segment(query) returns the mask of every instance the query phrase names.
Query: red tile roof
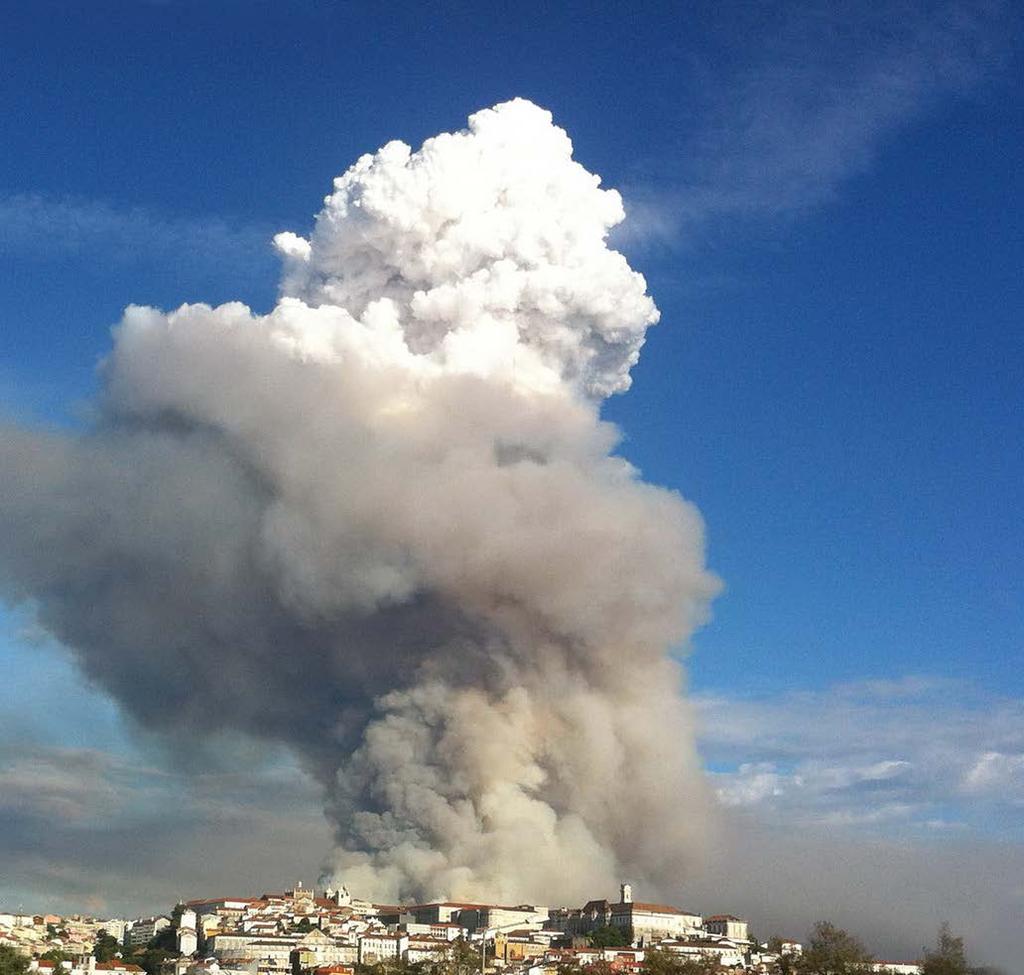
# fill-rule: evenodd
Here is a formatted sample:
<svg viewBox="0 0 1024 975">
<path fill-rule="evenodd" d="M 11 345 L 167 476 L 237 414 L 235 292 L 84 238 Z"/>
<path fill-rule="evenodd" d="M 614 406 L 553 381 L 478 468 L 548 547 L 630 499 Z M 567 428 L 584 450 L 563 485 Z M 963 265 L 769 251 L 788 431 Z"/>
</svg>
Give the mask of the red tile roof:
<svg viewBox="0 0 1024 975">
<path fill-rule="evenodd" d="M 449 902 L 431 902 L 409 906 L 406 910 L 413 911 L 433 907 L 455 907 L 464 909 L 485 908 L 489 906 L 485 904 L 465 902 Z"/>
<path fill-rule="evenodd" d="M 523 904 L 515 905 L 501 905 L 478 903 L 447 901 L 449 902 L 432 902 L 410 906 L 404 909 L 410 912 L 430 907 L 454 907 L 464 909 L 503 910 L 528 912 L 536 910 L 535 906 Z"/>
<path fill-rule="evenodd" d="M 218 898 L 211 898 L 191 900 L 185 902 L 185 906 L 199 906 L 227 902 L 232 902 L 247 903 L 251 904 L 260 902 L 263 898 L 233 897 L 220 897 Z"/>
<path fill-rule="evenodd" d="M 616 904 L 611 906 L 614 913 L 626 913 L 625 908 L 630 908 L 650 913 L 687 915 L 692 916 L 700 916 L 697 912 L 687 911 L 674 906 L 660 904 L 641 902 L 633 902 L 626 904 Z"/>
</svg>

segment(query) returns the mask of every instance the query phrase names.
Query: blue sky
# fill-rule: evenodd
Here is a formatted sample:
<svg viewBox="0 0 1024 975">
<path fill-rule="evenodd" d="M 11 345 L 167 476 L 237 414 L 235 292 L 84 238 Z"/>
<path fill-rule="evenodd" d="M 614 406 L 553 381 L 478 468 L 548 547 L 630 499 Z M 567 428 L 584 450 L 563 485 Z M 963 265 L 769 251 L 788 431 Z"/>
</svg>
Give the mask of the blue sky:
<svg viewBox="0 0 1024 975">
<path fill-rule="evenodd" d="M 519 94 L 548 107 L 573 139 L 578 160 L 624 192 L 631 216 L 618 239 L 662 308 L 628 392 L 604 408 L 624 432 L 623 453 L 653 479 L 697 502 L 707 524 L 710 564 L 726 583 L 688 663 L 705 722 L 704 753 L 727 802 L 765 827 L 795 819 L 855 843 L 947 844 L 986 843 L 1024 859 L 1024 712 L 1021 487 L 1024 360 L 1020 324 L 1024 304 L 1019 25 L 1009 4 L 872 4 L 872 12 L 813 4 L 561 4 L 556 11 L 502 4 L 216 3 L 45 3 L 0 5 L 0 405 L 10 414 L 61 424 L 81 424 L 112 325 L 130 301 L 164 306 L 239 298 L 262 310 L 273 302 L 279 270 L 268 240 L 278 230 L 306 231 L 334 175 L 393 137 L 411 143 L 462 125 L 468 113 Z M 190 790 L 152 743 L 141 741 L 20 611 L 3 617 L 0 656 L 7 675 L 2 716 L 9 786 L 24 789 L 17 816 L 54 815 L 54 785 L 41 801 L 24 763 L 42 746 L 65 783 L 69 754 L 94 756 L 119 790 L 137 784 L 140 831 L 155 789 Z M 15 882 L 0 898 L 39 899 L 38 863 L 22 850 Z M 230 801 L 201 791 L 187 801 L 206 830 Z M 119 906 L 124 902 L 63 865 L 68 890 Z M 300 814 L 265 799 L 268 829 Z M 174 882 L 202 886 L 211 876 L 182 870 Z M 267 776 L 288 776 L 284 757 L 265 761 Z M 282 857 L 245 878 L 274 880 Z M 864 912 L 862 922 L 885 938 L 884 923 Z M 932 930 L 926 904 L 912 922 Z M 69 802 L 104 810 L 75 791 Z"/>
</svg>

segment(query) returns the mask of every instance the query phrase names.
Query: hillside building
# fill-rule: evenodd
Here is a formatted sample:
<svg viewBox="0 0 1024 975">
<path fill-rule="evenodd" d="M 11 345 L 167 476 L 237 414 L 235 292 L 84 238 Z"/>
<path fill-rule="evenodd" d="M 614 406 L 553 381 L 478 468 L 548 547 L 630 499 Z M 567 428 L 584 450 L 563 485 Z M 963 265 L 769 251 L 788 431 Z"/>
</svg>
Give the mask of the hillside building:
<svg viewBox="0 0 1024 975">
<path fill-rule="evenodd" d="M 732 915 L 713 915 L 706 918 L 704 924 L 705 929 L 709 934 L 713 934 L 730 939 L 737 942 L 744 942 L 748 940 L 748 922 Z"/>
<path fill-rule="evenodd" d="M 631 887 L 627 882 L 620 886 L 620 903 L 609 905 L 606 925 L 630 930 L 635 944 L 647 944 L 654 940 L 684 937 L 704 933 L 702 915 L 670 905 L 634 901 Z"/>
</svg>

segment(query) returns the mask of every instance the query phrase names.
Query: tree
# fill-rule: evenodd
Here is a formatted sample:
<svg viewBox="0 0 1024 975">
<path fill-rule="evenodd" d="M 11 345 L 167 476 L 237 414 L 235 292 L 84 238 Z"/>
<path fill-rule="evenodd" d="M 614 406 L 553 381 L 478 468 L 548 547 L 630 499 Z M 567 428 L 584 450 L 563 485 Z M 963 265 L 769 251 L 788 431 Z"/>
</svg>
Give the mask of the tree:
<svg viewBox="0 0 1024 975">
<path fill-rule="evenodd" d="M 134 961 L 144 969 L 148 975 L 160 975 L 164 962 L 169 958 L 178 956 L 176 952 L 171 952 L 161 947 L 152 946 L 152 941 Z"/>
<path fill-rule="evenodd" d="M 147 949 L 162 949 L 173 955 L 177 956 L 177 942 L 176 927 L 172 925 L 162 929 L 147 943 Z"/>
<path fill-rule="evenodd" d="M 873 957 L 856 937 L 828 922 L 822 921 L 816 924 L 807 948 L 796 964 L 796 971 L 804 975 L 861 975 L 872 971 Z"/>
<path fill-rule="evenodd" d="M 304 916 L 299 921 L 295 926 L 295 930 L 302 933 L 308 932 L 313 928 L 309 918 Z"/>
<path fill-rule="evenodd" d="M 966 975 L 969 971 L 964 952 L 963 939 L 959 937 L 953 937 L 948 922 L 943 922 L 939 929 L 937 946 L 935 950 L 925 952 L 922 970 L 923 975 Z"/>
<path fill-rule="evenodd" d="M 9 945 L 0 945 L 0 975 L 25 975 L 29 966 L 29 959 Z"/>
<path fill-rule="evenodd" d="M 408 962 L 400 958 L 387 958 L 371 964 L 356 965 L 356 970 L 359 975 L 423 975 L 426 965 L 422 962 Z"/>
<path fill-rule="evenodd" d="M 122 955 L 125 961 L 138 965 L 144 969 L 148 975 L 160 975 L 163 964 L 168 958 L 175 958 L 180 956 L 176 949 L 176 933 L 174 927 L 168 927 L 163 929 L 142 948 L 137 947 Z"/>
<path fill-rule="evenodd" d="M 55 969 L 59 970 L 64 962 L 72 960 L 70 956 L 58 949 L 50 949 L 40 955 L 40 959 L 54 962 Z"/>
<path fill-rule="evenodd" d="M 108 962 L 114 959 L 121 952 L 121 945 L 117 938 L 112 935 L 105 929 L 100 929 L 97 935 L 94 945 L 93 954 L 97 962 Z"/>
<path fill-rule="evenodd" d="M 783 939 L 778 935 L 772 935 L 765 944 L 767 951 L 777 956 L 777 960 L 773 964 L 771 970 L 776 975 L 791 975 L 796 971 L 797 955 L 783 952 Z"/>
<path fill-rule="evenodd" d="M 441 975 L 471 975 L 480 971 L 481 960 L 479 947 L 460 937 L 452 942 L 444 959 L 438 964 L 436 971 Z"/>
<path fill-rule="evenodd" d="M 632 942 L 632 934 L 631 929 L 609 925 L 594 929 L 589 935 L 588 942 L 593 947 L 598 948 L 631 946 Z"/>
<path fill-rule="evenodd" d="M 643 965 L 644 975 L 703 975 L 718 972 L 720 967 L 715 960 L 708 958 L 686 958 L 664 949 L 654 948 L 645 950 Z"/>
</svg>

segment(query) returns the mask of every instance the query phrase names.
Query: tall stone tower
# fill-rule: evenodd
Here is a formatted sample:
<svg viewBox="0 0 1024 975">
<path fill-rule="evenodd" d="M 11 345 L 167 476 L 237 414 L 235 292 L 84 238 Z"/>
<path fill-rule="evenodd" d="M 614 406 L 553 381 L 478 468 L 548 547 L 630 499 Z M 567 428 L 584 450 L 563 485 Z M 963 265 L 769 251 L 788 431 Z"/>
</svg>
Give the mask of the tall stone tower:
<svg viewBox="0 0 1024 975">
<path fill-rule="evenodd" d="M 342 885 L 335 889 L 329 887 L 324 890 L 324 897 L 329 900 L 340 906 L 350 906 L 352 902 L 352 898 L 346 886 Z"/>
<path fill-rule="evenodd" d="M 620 903 L 625 904 L 631 904 L 633 901 L 633 896 L 631 884 L 623 882 L 620 887 Z"/>
<path fill-rule="evenodd" d="M 196 953 L 198 947 L 197 920 L 197 915 L 195 911 L 187 908 L 181 912 L 176 932 L 176 946 L 179 953 L 183 956 L 190 956 Z"/>
</svg>

